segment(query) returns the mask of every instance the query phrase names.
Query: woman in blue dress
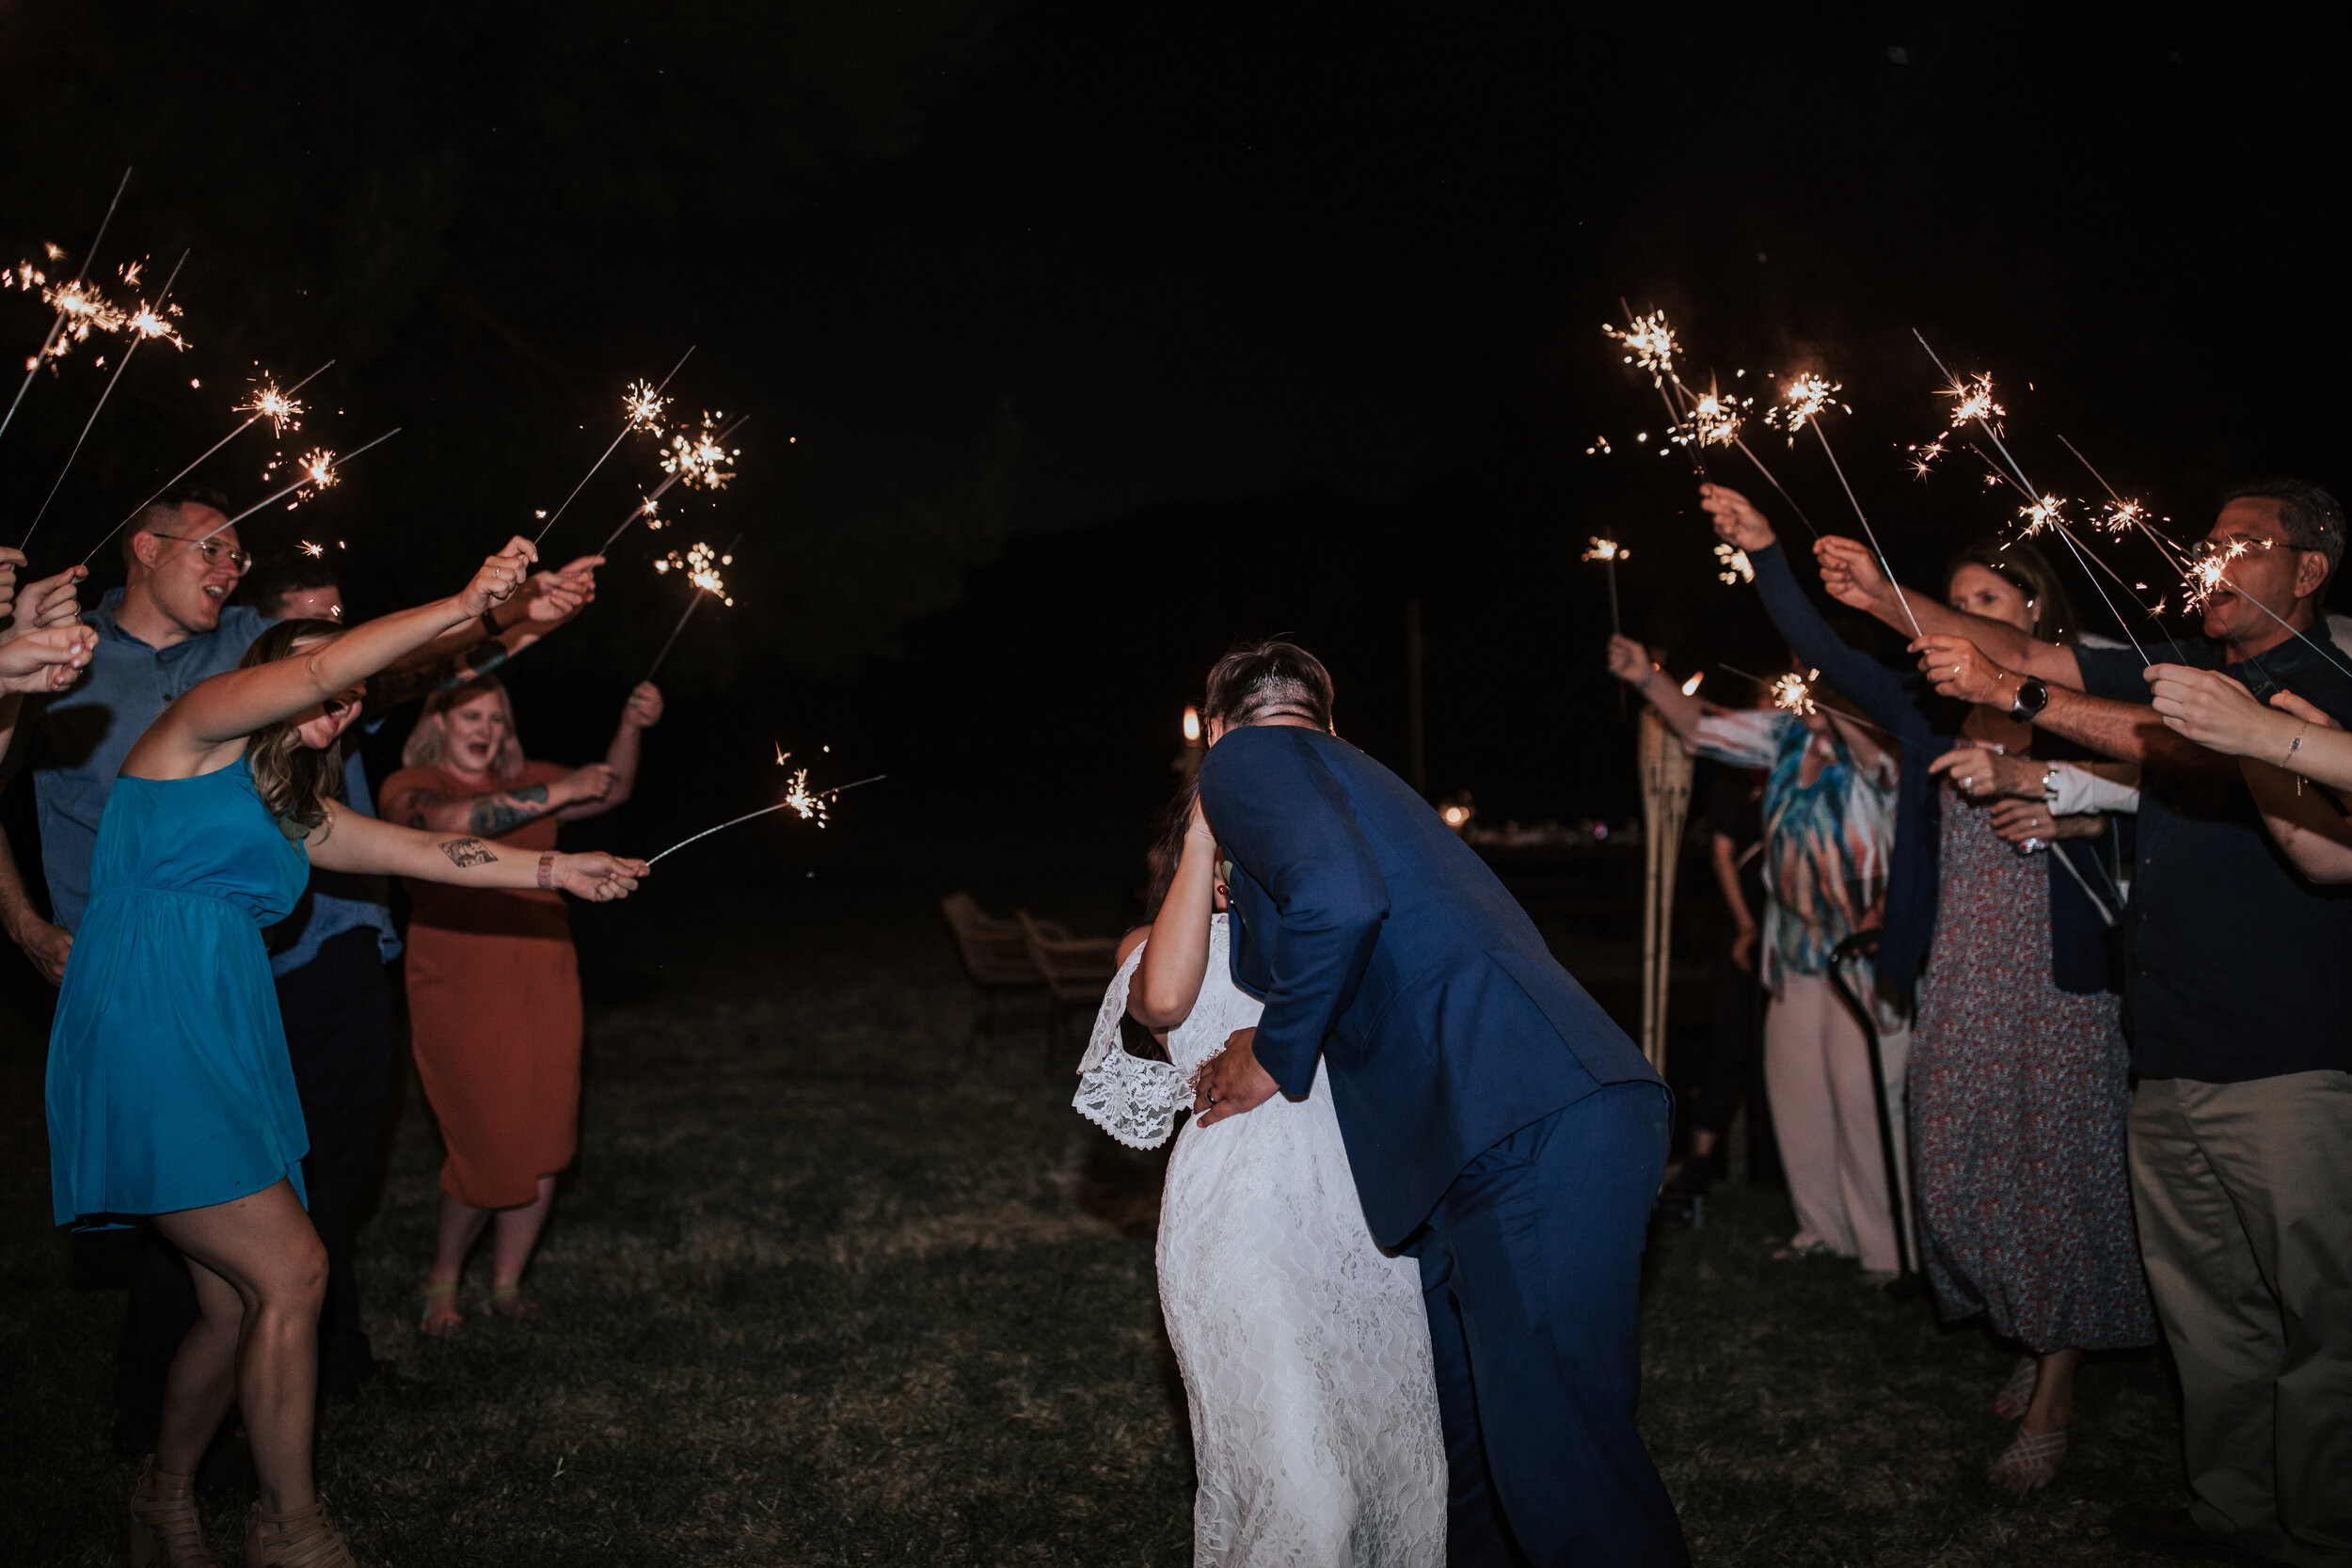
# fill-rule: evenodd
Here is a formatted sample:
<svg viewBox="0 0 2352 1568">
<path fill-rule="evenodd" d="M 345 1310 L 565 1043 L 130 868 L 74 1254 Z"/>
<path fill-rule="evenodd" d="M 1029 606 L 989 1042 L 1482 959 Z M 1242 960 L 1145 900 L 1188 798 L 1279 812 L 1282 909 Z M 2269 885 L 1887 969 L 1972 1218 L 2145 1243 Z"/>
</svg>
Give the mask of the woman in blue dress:
<svg viewBox="0 0 2352 1568">
<path fill-rule="evenodd" d="M 101 823 L 86 912 L 56 1008 L 48 1066 L 47 1106 L 57 1223 L 90 1227 L 145 1218 L 186 1256 L 201 1311 L 169 1370 L 158 1444 L 131 1503 L 134 1568 L 191 1568 L 207 1562 L 191 1489 L 199 1456 L 232 1403 L 243 1412 L 260 1486 L 244 1542 L 246 1563 L 335 1568 L 351 1560 L 313 1493 L 311 1464 L 317 1325 L 326 1261 L 304 1206 L 300 1163 L 308 1146 L 261 930 L 291 911 L 312 869 L 396 875 L 485 888 L 559 888 L 599 901 L 627 895 L 646 866 L 603 854 L 535 854 L 470 836 L 402 829 L 347 810 L 338 800 L 339 739 L 358 712 L 367 679 L 408 652 L 484 613 L 523 583 L 536 551 L 517 537 L 455 595 L 347 629 L 334 622 L 281 621 L 256 641 L 240 668 L 198 684 L 168 707 L 127 754 Z"/>
</svg>

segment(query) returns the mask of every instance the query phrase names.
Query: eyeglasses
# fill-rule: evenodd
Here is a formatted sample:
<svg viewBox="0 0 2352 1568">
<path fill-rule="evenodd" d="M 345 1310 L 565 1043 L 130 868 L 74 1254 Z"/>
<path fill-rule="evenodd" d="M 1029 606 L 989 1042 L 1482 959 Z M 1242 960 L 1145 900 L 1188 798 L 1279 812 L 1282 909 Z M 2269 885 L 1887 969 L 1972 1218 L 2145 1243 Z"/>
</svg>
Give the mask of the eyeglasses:
<svg viewBox="0 0 2352 1568">
<path fill-rule="evenodd" d="M 208 537 L 190 539 L 185 536 L 157 534 L 153 536 L 190 544 L 200 552 L 208 567 L 226 560 L 239 576 L 246 574 L 253 564 L 254 557 L 246 550 L 225 546 Z"/>
</svg>

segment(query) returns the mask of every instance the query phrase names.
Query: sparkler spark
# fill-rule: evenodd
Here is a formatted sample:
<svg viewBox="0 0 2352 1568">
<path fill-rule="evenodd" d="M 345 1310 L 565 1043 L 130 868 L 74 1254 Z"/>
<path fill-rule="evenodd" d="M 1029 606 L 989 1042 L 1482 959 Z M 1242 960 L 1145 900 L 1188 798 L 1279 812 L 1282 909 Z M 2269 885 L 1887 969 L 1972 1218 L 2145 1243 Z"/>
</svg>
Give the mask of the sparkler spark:
<svg viewBox="0 0 2352 1568">
<path fill-rule="evenodd" d="M 1695 695 L 1704 680 L 1705 671 L 1694 673 L 1681 685 L 1681 692 L 1687 696 Z"/>
<path fill-rule="evenodd" d="M 1734 586 L 1755 581 L 1755 572 L 1752 562 L 1743 551 L 1726 542 L 1720 541 L 1712 547 L 1719 563 L 1718 578 L 1723 584 Z"/>
<path fill-rule="evenodd" d="M 662 413 L 672 400 L 663 396 L 659 388 L 650 383 L 641 379 L 630 386 L 624 398 L 627 418 L 630 427 L 659 434 Z"/>
<path fill-rule="evenodd" d="M 326 546 L 307 540 L 300 542 L 299 547 L 302 553 L 314 559 L 323 558 Z"/>
<path fill-rule="evenodd" d="M 2117 500 L 2107 503 L 2097 524 L 2108 532 L 2120 535 L 2148 526 L 2146 509 L 2137 500 Z"/>
<path fill-rule="evenodd" d="M 1788 432 L 1792 445 L 1797 432 L 1818 420 L 1822 411 L 1835 401 L 1842 387 L 1815 372 L 1803 372 L 1791 378 L 1783 388 L 1783 404 L 1768 415 L 1768 420 L 1777 415 L 1776 422 Z"/>
<path fill-rule="evenodd" d="M 1581 554 L 1581 559 L 1587 562 L 1596 561 L 1613 562 L 1629 556 L 1630 551 L 1614 541 L 1597 536 L 1590 536 L 1588 549 Z"/>
<path fill-rule="evenodd" d="M 665 472 L 688 485 L 714 491 L 723 488 L 735 476 L 731 466 L 739 452 L 724 446 L 719 423 L 723 414 L 705 414 L 700 433 L 677 432 L 660 460 Z"/>
<path fill-rule="evenodd" d="M 2063 498 L 2044 495 L 2020 510 L 2020 515 L 2026 521 L 2022 536 L 2028 538 L 2044 531 L 2059 531 L 2065 529 L 2062 510 L 2066 503 Z"/>
<path fill-rule="evenodd" d="M 1753 402 L 1727 396 L 1711 388 L 1692 400 L 1688 416 L 1674 437 L 1678 444 L 1705 446 L 1728 446 L 1736 442 L 1743 418 L 1743 410 Z"/>
<path fill-rule="evenodd" d="M 1781 675 L 1772 682 L 1772 692 L 1775 707 L 1803 717 L 1817 712 L 1818 706 L 1810 692 L 1809 682 L 1819 676 L 1819 670 L 1810 670 L 1802 677 L 1791 671 Z"/>
<path fill-rule="evenodd" d="M 732 555 L 718 555 L 707 544 L 698 543 L 690 546 L 683 556 L 675 550 L 654 563 L 657 574 L 666 574 L 674 570 L 682 572 L 696 589 L 721 600 L 725 605 L 731 607 L 732 603 L 717 567 L 732 564 Z"/>
<path fill-rule="evenodd" d="M 1995 400 L 1990 372 L 1980 372 L 1971 381 L 1963 382 L 1957 379 L 1938 393 L 1955 400 L 1947 434 L 1976 422 L 1987 423 L 2005 415 L 2005 410 Z"/>
<path fill-rule="evenodd" d="M 246 402 L 236 405 L 236 411 L 271 421 L 274 434 L 282 436 L 290 428 L 299 430 L 299 418 L 306 410 L 304 404 L 265 380 Z"/>
<path fill-rule="evenodd" d="M 1624 361 L 1639 366 L 1652 375 L 1654 385 L 1661 387 L 1674 376 L 1673 359 L 1679 346 L 1662 311 L 1653 310 L 1645 314 L 1630 317 L 1630 326 L 1622 329 L 1604 323 L 1601 331 L 1629 350 Z"/>
<path fill-rule="evenodd" d="M 167 317 L 182 314 L 179 306 L 151 307 L 142 301 L 136 310 L 130 315 L 126 324 L 129 330 L 147 340 L 161 339 L 169 341 L 176 349 L 184 350 L 188 345 Z"/>
<path fill-rule="evenodd" d="M 797 771 L 788 784 L 786 798 L 777 803 L 737 816 L 689 837 L 647 858 L 649 864 L 705 837 L 747 821 L 779 811 L 794 810 L 804 819 L 813 819 L 824 826 L 825 803 L 848 790 L 882 781 L 887 775 L 878 775 L 820 791 L 809 791 L 804 769 Z"/>
</svg>

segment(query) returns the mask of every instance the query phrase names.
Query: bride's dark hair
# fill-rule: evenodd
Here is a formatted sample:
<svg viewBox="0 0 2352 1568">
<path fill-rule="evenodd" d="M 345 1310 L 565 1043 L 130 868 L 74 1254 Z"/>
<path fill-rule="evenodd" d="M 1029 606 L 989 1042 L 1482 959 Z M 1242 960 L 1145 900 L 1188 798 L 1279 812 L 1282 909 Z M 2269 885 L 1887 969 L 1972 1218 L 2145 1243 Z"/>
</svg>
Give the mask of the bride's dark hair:
<svg viewBox="0 0 2352 1568">
<path fill-rule="evenodd" d="M 1197 774 L 1186 781 L 1157 819 L 1153 842 L 1147 855 L 1151 875 L 1146 897 L 1145 921 L 1155 919 L 1172 885 L 1180 862 L 1199 788 Z"/>
</svg>

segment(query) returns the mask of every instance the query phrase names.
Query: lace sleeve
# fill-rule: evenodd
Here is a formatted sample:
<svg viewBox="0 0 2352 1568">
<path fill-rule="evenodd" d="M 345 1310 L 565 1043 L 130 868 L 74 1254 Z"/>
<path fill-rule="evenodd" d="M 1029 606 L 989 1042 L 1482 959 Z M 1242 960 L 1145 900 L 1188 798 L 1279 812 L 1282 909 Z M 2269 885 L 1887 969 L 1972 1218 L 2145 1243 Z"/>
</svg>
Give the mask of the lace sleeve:
<svg viewBox="0 0 2352 1568">
<path fill-rule="evenodd" d="M 1191 1104 L 1192 1093 L 1185 1074 L 1168 1063 L 1139 1058 L 1124 1050 L 1119 1022 L 1126 1010 L 1129 986 L 1147 942 L 1136 947 L 1112 980 L 1098 1013 L 1089 1048 L 1079 1067 L 1080 1085 L 1073 1102 L 1077 1111 L 1124 1145 L 1137 1149 L 1157 1147 L 1171 1135 L 1176 1116 Z"/>
</svg>

